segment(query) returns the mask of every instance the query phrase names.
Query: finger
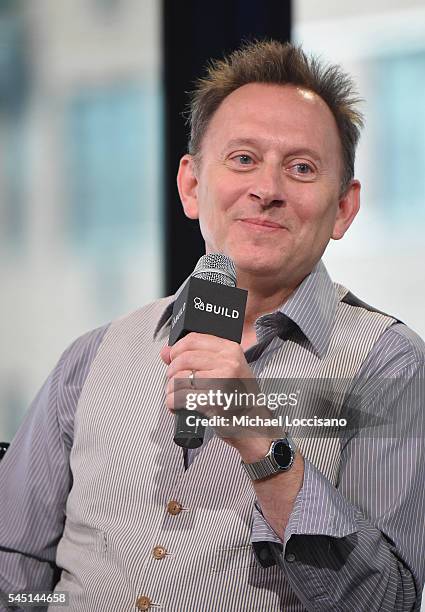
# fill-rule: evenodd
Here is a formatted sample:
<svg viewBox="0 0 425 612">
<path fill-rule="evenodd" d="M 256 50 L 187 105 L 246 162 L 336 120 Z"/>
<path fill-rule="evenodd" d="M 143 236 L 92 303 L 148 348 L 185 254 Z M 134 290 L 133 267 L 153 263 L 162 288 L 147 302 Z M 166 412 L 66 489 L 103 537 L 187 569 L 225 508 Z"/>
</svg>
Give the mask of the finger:
<svg viewBox="0 0 425 612">
<path fill-rule="evenodd" d="M 172 393 L 181 390 L 190 392 L 197 391 L 208 391 L 211 386 L 210 381 L 206 375 L 206 372 L 200 371 L 195 372 L 195 376 L 191 378 L 192 371 L 181 371 L 168 380 L 165 390 L 166 394 Z"/>
<path fill-rule="evenodd" d="M 170 347 L 167 345 L 161 349 L 160 354 L 161 359 L 163 360 L 166 365 L 169 365 L 171 362 L 171 358 L 170 353 L 171 347 Z"/>
<path fill-rule="evenodd" d="M 168 409 L 172 411 L 178 410 L 183 408 L 189 410 L 197 410 L 199 407 L 198 397 L 200 393 L 203 397 L 205 394 L 204 390 L 198 390 L 193 388 L 189 385 L 185 384 L 185 379 L 170 381 L 169 386 L 167 384 L 166 396 L 166 400 L 165 402 Z M 181 383 L 182 387 L 180 384 L 174 384 L 174 382 Z"/>
<path fill-rule="evenodd" d="M 192 391 L 188 391 L 187 389 L 183 389 L 175 392 L 167 394 L 165 402 L 167 409 L 173 412 L 177 411 L 181 409 L 185 409 L 191 411 L 198 409 L 198 404 L 196 398 L 196 392 Z"/>
<path fill-rule="evenodd" d="M 166 395 L 168 395 L 184 389 L 188 390 L 193 389 L 193 385 L 190 378 L 191 372 L 189 371 L 179 373 L 175 376 L 169 379 L 166 385 L 165 390 Z"/>
<path fill-rule="evenodd" d="M 173 360 L 182 353 L 189 350 L 195 350 L 220 351 L 230 344 L 238 346 L 238 344 L 232 341 L 208 334 L 204 334 L 192 332 L 178 341 L 176 344 L 171 347 L 171 360 Z"/>
<path fill-rule="evenodd" d="M 198 351 L 185 351 L 172 360 L 167 371 L 167 377 L 171 378 L 182 372 L 189 371 L 190 374 L 192 371 L 201 372 L 199 371 L 207 372 L 213 370 L 217 363 L 215 358 L 216 356 L 210 352 L 196 350 Z"/>
</svg>

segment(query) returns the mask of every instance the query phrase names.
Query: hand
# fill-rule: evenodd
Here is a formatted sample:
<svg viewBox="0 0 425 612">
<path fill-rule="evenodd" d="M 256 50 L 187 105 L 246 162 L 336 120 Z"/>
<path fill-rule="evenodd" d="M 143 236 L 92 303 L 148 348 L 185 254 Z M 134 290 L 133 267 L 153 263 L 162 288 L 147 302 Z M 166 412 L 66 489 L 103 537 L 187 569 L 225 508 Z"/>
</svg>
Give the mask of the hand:
<svg viewBox="0 0 425 612">
<path fill-rule="evenodd" d="M 187 406 L 187 400 L 203 393 L 218 392 L 232 394 L 236 391 L 253 394 L 257 394 L 259 389 L 256 379 L 245 358 L 244 352 L 238 343 L 211 335 L 192 332 L 180 340 L 172 347 L 165 346 L 161 352 L 161 357 L 168 366 L 167 374 L 168 380 L 166 391 L 166 406 L 170 411 Z M 253 439 L 247 440 L 245 434 L 273 438 L 264 431 L 259 433 L 244 427 L 225 426 L 219 430 L 215 428 L 217 433 L 228 443 L 236 447 L 245 447 L 253 443 Z M 217 415 L 229 418 L 236 412 L 240 415 L 246 412 L 246 406 L 236 406 L 228 405 L 224 408 L 216 405 L 196 406 L 196 410 L 208 417 Z M 195 379 L 192 387 L 189 375 L 195 371 Z"/>
<path fill-rule="evenodd" d="M 171 347 L 165 346 L 161 351 L 161 359 L 169 366 L 167 374 L 170 381 L 175 377 L 182 378 L 187 378 L 192 371 L 196 372 L 197 378 L 202 379 L 207 378 L 211 379 L 230 378 L 255 378 L 245 358 L 244 352 L 238 343 L 212 335 L 191 332 Z"/>
</svg>

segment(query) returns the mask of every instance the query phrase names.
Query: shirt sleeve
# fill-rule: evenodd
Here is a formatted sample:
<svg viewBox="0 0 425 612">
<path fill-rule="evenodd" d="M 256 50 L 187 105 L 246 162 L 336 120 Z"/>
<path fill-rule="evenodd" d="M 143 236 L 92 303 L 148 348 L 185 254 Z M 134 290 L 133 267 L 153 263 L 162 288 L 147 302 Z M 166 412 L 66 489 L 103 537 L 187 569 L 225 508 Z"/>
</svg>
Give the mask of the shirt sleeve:
<svg viewBox="0 0 425 612">
<path fill-rule="evenodd" d="M 425 410 L 425 369 L 422 344 L 413 347 L 409 339 L 398 335 L 399 329 L 389 329 L 365 365 L 355 387 L 355 395 L 360 398 L 369 415 L 374 415 L 373 426 L 361 428 L 345 440 L 342 447 L 340 472 L 336 488 L 306 459 L 303 485 L 297 497 L 282 542 L 267 523 L 258 506 L 254 510 L 252 541 L 257 560 L 265 567 L 276 562 L 282 569 L 296 594 L 307 610 L 346 611 L 358 610 L 402 612 L 420 610 L 425 574 L 424 546 L 425 542 Z"/>
<path fill-rule="evenodd" d="M 65 515 L 65 504 L 72 482 L 69 464 L 69 454 L 72 447 L 74 416 L 80 393 L 95 355 L 106 330 L 107 326 L 88 333 L 77 340 L 67 349 L 33 401 L 21 426 L 0 464 L 0 609 L 6 609 L 7 593 L 15 591 L 51 591 L 59 577 L 55 561 L 57 544 L 62 534 Z"/>
</svg>

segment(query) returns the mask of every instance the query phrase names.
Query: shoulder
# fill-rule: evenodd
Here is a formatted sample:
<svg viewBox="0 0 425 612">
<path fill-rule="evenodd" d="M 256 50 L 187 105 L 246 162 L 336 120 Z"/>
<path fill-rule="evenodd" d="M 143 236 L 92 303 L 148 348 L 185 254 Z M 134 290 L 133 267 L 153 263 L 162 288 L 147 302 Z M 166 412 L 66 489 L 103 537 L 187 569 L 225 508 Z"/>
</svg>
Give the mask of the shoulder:
<svg viewBox="0 0 425 612">
<path fill-rule="evenodd" d="M 63 353 L 58 363 L 58 366 L 62 373 L 66 373 L 76 378 L 80 377 L 81 373 L 85 369 L 89 368 L 106 333 L 110 326 L 110 323 L 87 332 L 75 339 L 66 349 Z"/>
<path fill-rule="evenodd" d="M 138 329 L 143 328 L 151 329 L 154 333 L 157 327 L 166 322 L 170 315 L 175 296 L 168 296 L 166 297 L 157 299 L 131 312 L 120 317 L 111 323 L 111 327 L 134 327 Z"/>
<path fill-rule="evenodd" d="M 128 338 L 138 337 L 141 330 L 145 330 L 153 335 L 154 329 L 168 305 L 172 301 L 172 297 L 159 299 L 81 335 L 68 346 L 61 356 L 52 374 L 52 385 L 58 390 L 59 400 L 61 395 L 66 399 L 65 405 L 71 403 L 75 406 L 95 358 L 105 338 L 113 335 L 124 336 Z"/>
<path fill-rule="evenodd" d="M 365 374 L 371 367 L 376 374 L 380 368 L 386 369 L 386 375 L 390 375 L 390 372 L 413 366 L 423 366 L 425 362 L 425 343 L 419 335 L 396 317 L 388 313 L 383 312 L 361 300 L 346 289 L 340 303 L 346 307 L 367 313 L 372 317 L 379 317 L 387 320 L 388 324 L 374 345 L 362 369 Z M 337 291 L 345 288 L 337 285 Z"/>
<path fill-rule="evenodd" d="M 118 351 L 120 342 L 141 342 L 144 332 L 153 337 L 155 329 L 173 297 L 159 299 L 81 335 L 70 344 L 63 353 L 48 380 L 48 404 L 54 410 L 67 446 L 72 446 L 74 417 L 82 391 L 96 357 L 105 339 L 114 336 L 111 341 L 116 341 L 116 346 Z"/>
<path fill-rule="evenodd" d="M 108 350 L 120 350 L 120 347 L 127 346 L 136 342 L 141 347 L 146 347 L 157 339 L 160 329 L 163 336 L 167 330 L 165 324 L 171 316 L 174 296 L 167 297 L 158 299 L 143 306 L 112 321 L 109 325 L 107 332 L 104 337 L 105 343 L 108 346 Z"/>
<path fill-rule="evenodd" d="M 375 351 L 384 362 L 403 367 L 416 365 L 423 366 L 425 363 L 425 344 L 422 338 L 414 331 L 404 323 L 397 321 L 387 329 L 378 341 Z"/>
<path fill-rule="evenodd" d="M 83 334 L 70 344 L 61 356 L 56 369 L 63 385 L 69 385 L 81 389 L 101 345 L 106 336 L 112 334 L 121 334 L 126 331 L 136 335 L 141 331 L 145 331 L 153 336 L 158 325 L 168 312 L 168 307 L 172 303 L 173 296 L 158 299 L 119 317 L 97 328 Z"/>
<path fill-rule="evenodd" d="M 396 322 L 384 331 L 370 352 L 359 373 L 359 379 L 364 381 L 372 379 L 391 380 L 398 378 L 406 382 L 412 379 L 423 379 L 425 368 L 425 344 L 421 337 L 406 325 L 400 322 Z"/>
</svg>

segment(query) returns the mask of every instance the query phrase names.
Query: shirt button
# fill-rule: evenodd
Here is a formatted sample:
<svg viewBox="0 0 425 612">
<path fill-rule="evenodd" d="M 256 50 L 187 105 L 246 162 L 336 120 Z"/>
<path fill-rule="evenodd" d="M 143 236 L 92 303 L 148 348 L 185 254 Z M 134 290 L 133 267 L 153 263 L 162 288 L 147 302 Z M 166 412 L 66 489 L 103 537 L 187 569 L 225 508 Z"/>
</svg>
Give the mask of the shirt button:
<svg viewBox="0 0 425 612">
<path fill-rule="evenodd" d="M 167 506 L 167 510 L 169 514 L 174 515 L 178 515 L 182 510 L 182 505 L 178 502 L 174 500 L 172 500 L 168 502 Z"/>
<path fill-rule="evenodd" d="M 166 556 L 167 552 L 165 548 L 161 546 L 157 546 L 153 548 L 152 553 L 155 559 L 159 560 L 164 558 Z"/>
<path fill-rule="evenodd" d="M 286 561 L 290 563 L 294 562 L 296 558 L 295 554 L 291 553 L 288 553 L 285 558 L 286 558 Z"/>
<path fill-rule="evenodd" d="M 148 610 L 151 606 L 151 601 L 148 597 L 144 596 L 140 596 L 136 601 L 136 606 L 139 610 L 144 611 Z"/>
</svg>

